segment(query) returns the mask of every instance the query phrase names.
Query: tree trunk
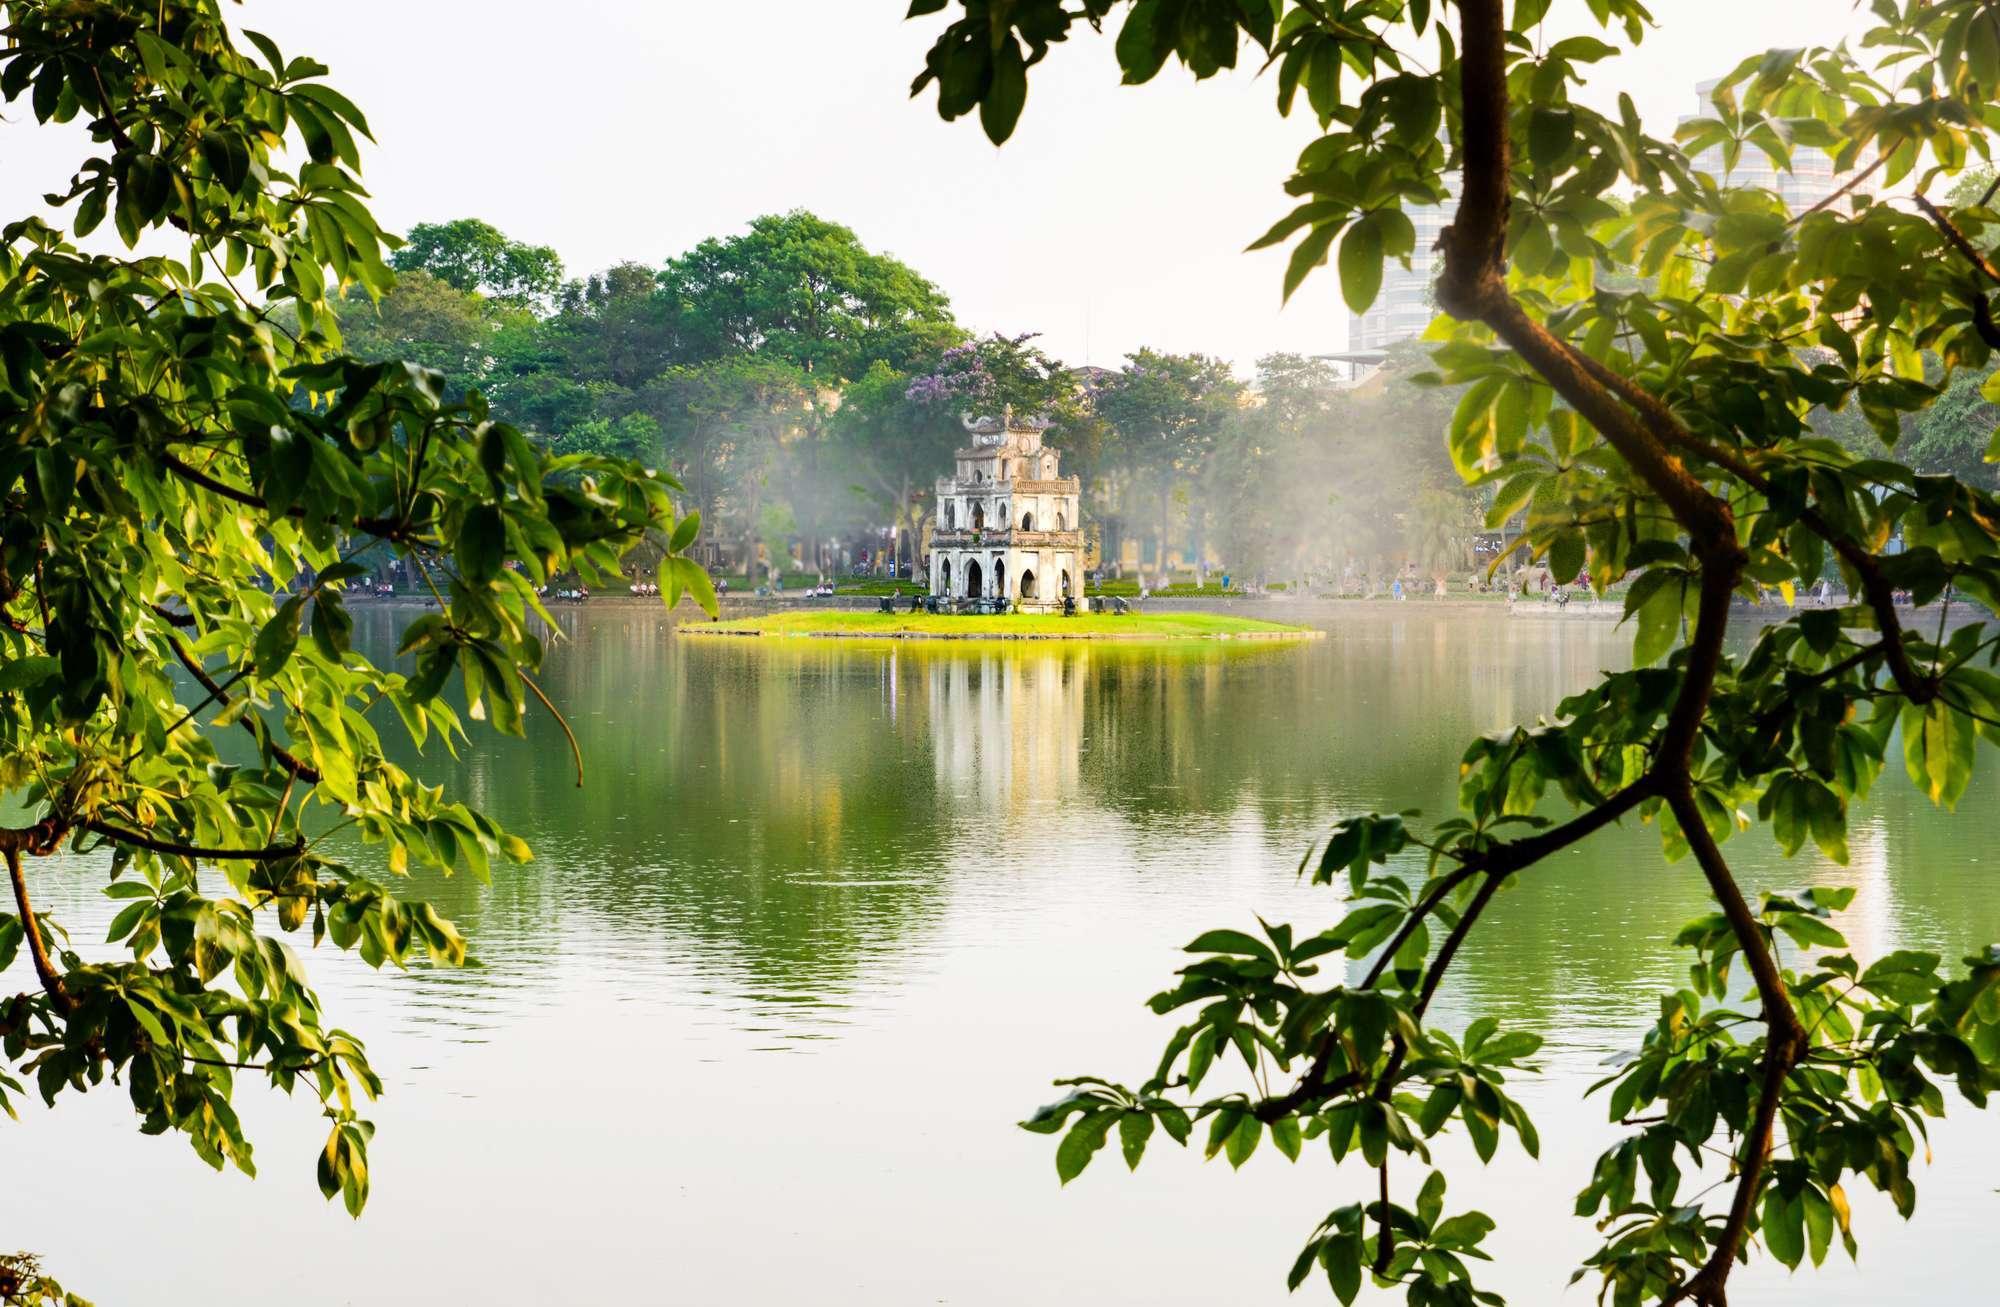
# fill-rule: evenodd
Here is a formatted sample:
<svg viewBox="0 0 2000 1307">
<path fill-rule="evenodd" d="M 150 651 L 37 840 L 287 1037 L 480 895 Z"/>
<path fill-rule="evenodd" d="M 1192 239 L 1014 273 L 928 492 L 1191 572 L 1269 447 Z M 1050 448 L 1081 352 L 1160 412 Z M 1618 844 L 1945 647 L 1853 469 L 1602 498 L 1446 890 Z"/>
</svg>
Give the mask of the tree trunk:
<svg viewBox="0 0 2000 1307">
<path fill-rule="evenodd" d="M 914 578 L 919 543 L 916 525 L 912 489 L 909 477 L 906 473 L 902 479 L 898 510 L 898 522 L 906 538 L 898 541 L 896 556 L 899 563 L 904 560 L 906 549 L 909 568 L 902 575 Z"/>
</svg>

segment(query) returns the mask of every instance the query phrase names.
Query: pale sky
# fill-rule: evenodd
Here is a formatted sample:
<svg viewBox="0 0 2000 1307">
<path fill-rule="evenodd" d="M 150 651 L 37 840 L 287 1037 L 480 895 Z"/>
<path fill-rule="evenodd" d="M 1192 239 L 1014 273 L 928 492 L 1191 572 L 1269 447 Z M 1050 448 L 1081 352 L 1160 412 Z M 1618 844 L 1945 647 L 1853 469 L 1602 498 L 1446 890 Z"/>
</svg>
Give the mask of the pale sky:
<svg viewBox="0 0 2000 1307">
<path fill-rule="evenodd" d="M 735 233 L 757 214 L 804 207 L 853 227 L 869 246 L 896 254 L 946 289 L 961 321 L 977 330 L 1040 331 L 1057 357 L 1109 366 L 1140 345 L 1220 354 L 1244 370 L 1269 351 L 1323 352 L 1344 346 L 1346 315 L 1329 268 L 1280 309 L 1283 252 L 1240 252 L 1290 205 L 1280 186 L 1314 128 L 1306 114 L 1277 118 L 1273 80 L 1242 73 L 1199 84 L 1172 70 L 1147 87 L 1120 87 L 1108 33 L 1059 46 L 1031 78 L 1026 113 L 1012 141 L 996 151 L 971 118 L 942 124 L 930 96 L 912 101 L 906 91 L 943 16 L 903 22 L 904 0 L 570 0 L 558 5 L 511 0 L 343 0 L 338 5 L 248 0 L 242 22 L 332 66 L 331 80 L 367 112 L 377 138 L 363 174 L 385 227 L 477 215 L 519 239 L 556 246 L 574 275 L 627 259 L 655 265 L 709 235 Z M 1858 28 L 1851 0 L 1655 0 L 1661 25 L 1636 57 L 1600 66 L 1592 88 L 1609 102 L 1626 89 L 1657 133 L 1694 108 L 1693 84 L 1768 46 L 1831 43 Z M 67 178 L 75 150 L 16 107 L 0 130 L 0 212 L 12 218 Z M 1569 24 L 1588 19 L 1580 0 L 1559 0 Z"/>
</svg>

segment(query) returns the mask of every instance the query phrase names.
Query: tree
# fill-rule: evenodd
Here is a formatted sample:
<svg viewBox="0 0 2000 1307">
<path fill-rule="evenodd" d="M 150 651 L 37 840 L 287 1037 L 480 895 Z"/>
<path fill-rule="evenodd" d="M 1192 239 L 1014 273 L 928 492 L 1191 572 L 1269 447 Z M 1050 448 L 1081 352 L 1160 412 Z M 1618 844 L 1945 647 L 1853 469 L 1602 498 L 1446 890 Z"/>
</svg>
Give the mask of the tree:
<svg viewBox="0 0 2000 1307">
<path fill-rule="evenodd" d="M 1419 495 L 1406 514 L 1405 539 L 1411 561 L 1432 578 L 1438 594 L 1443 595 L 1450 573 L 1467 567 L 1470 561 L 1472 537 L 1475 521 L 1468 498 L 1464 493 L 1441 489 L 1429 489 Z"/>
<path fill-rule="evenodd" d="M 444 375 L 447 392 L 459 396 L 483 381 L 497 326 L 477 298 L 417 269 L 400 274 L 388 291 L 376 298 L 357 286 L 336 306 L 346 347 L 355 357 L 370 361 L 406 360 Z"/>
<path fill-rule="evenodd" d="M 1096 412 L 1117 431 L 1120 452 L 1152 487 L 1158 507 L 1155 525 L 1156 563 L 1163 584 L 1166 578 L 1168 547 L 1173 534 L 1173 505 L 1189 479 L 1199 471 L 1217 435 L 1242 398 L 1242 388 L 1224 361 L 1197 354 L 1173 354 L 1144 349 L 1128 356 L 1126 365 L 1096 386 L 1093 403 Z M 1189 523 L 1199 535 L 1199 522 Z"/>
<path fill-rule="evenodd" d="M 728 351 L 754 351 L 787 361 L 825 386 L 836 387 L 859 376 L 877 359 L 904 370 L 927 348 L 959 337 L 945 296 L 937 287 L 897 259 L 865 249 L 853 231 L 802 210 L 754 219 L 747 234 L 723 239 L 710 238 L 667 264 L 659 280 L 668 297 L 690 320 L 690 331 L 708 356 Z"/>
<path fill-rule="evenodd" d="M 548 304 L 562 284 L 562 262 L 553 248 L 517 242 L 480 219 L 464 218 L 440 224 L 421 223 L 413 227 L 404 246 L 392 255 L 393 266 L 400 271 L 420 270 L 463 292 L 476 292 L 516 308 Z"/>
<path fill-rule="evenodd" d="M 778 359 L 740 353 L 667 370 L 641 391 L 638 402 L 662 429 L 666 454 L 695 504 L 709 520 L 719 520 L 726 504 L 734 527 L 742 533 L 745 573 L 753 573 L 770 483 L 788 447 L 802 438 L 813 401 L 813 390 L 799 370 Z"/>
<path fill-rule="evenodd" d="M 2000 741 L 2000 639 L 1983 620 L 1911 630 L 1897 601 L 2000 603 L 2000 501 L 1989 490 L 1816 439 L 1807 420 L 1814 407 L 1856 408 L 1886 441 L 1939 398 L 1924 355 L 1953 375 L 1984 370 L 2000 340 L 1991 312 L 1999 216 L 1981 204 L 1939 207 L 1926 192 L 1988 154 L 2000 60 L 1993 0 L 1882 1 L 1861 43 L 1775 51 L 1743 61 L 1719 85 L 1726 114 L 1685 125 L 1678 144 L 1647 135 L 1628 97 L 1610 117 L 1570 98 L 1585 71 L 1641 41 L 1651 17 L 1637 0 L 1587 0 L 1603 35 L 1551 36 L 1586 24 L 1574 7 L 1543 33 L 1547 2 L 1352 0 L 1190 5 L 1168 0 L 916 0 L 914 15 L 954 10 L 916 81 L 948 119 L 975 111 L 996 143 L 1009 136 L 1025 104 L 1027 71 L 1079 28 L 1124 13 L 1115 49 L 1128 83 L 1149 82 L 1172 57 L 1204 79 L 1247 58 L 1275 70 L 1281 113 L 1302 100 L 1321 127 L 1286 188 L 1300 202 L 1256 244 L 1292 243 L 1287 294 L 1333 255 L 1350 308 L 1373 302 L 1385 258 L 1408 258 L 1414 242 L 1405 202 L 1435 202 L 1459 173 L 1459 212 L 1442 236 L 1435 299 L 1453 327 L 1434 352 L 1438 380 L 1462 387 L 1444 443 L 1462 479 L 1495 488 L 1490 520 L 1525 512 L 1527 545 L 1563 576 L 1585 567 L 1598 590 L 1628 575 L 1635 665 L 1566 700 L 1545 722 L 1472 741 L 1460 764 L 1459 813 L 1423 828 L 1406 815 L 1358 815 L 1337 823 L 1318 851 L 1313 880 L 1347 885 L 1350 912 L 1322 933 L 1274 925 L 1206 932 L 1155 1012 L 1200 1005 L 1138 1086 L 1085 1077 L 1026 1125 L 1056 1135 L 1058 1176 L 1074 1177 L 1115 1130 L 1133 1166 L 1157 1128 L 1182 1143 L 1205 1121 L 1207 1151 L 1240 1164 L 1265 1137 L 1294 1159 L 1308 1135 L 1375 1172 L 1310 1235 L 1290 1280 L 1322 1271 L 1344 1303 L 1370 1278 L 1421 1304 L 1491 1303 L 1469 1271 L 1495 1223 L 1477 1211 L 1447 1215 L 1442 1170 L 1413 1185 L 1402 1173 L 1454 1121 L 1484 1158 L 1509 1134 L 1533 1154 L 1538 1138 L 1506 1081 L 1529 1066 L 1541 1039 L 1483 1016 L 1455 1035 L 1426 1018 L 1454 959 L 1497 895 L 1521 876 L 1561 874 L 1550 856 L 1631 815 L 1657 825 L 1669 863 L 1691 858 L 1716 906 L 1678 938 L 1693 956 L 1689 985 L 1662 998 L 1658 1021 L 1603 1087 L 1625 1137 L 1601 1156 L 1577 1206 L 1605 1235 L 1584 1266 L 1613 1300 L 1724 1307 L 1731 1271 L 1758 1247 L 1790 1267 L 1856 1241 L 1844 1185 L 1866 1180 L 1910 1216 L 1924 1118 L 1944 1111 L 1943 1081 L 1977 1106 L 2000 1084 L 2000 945 L 1953 964 L 1916 950 L 1857 960 L 1828 920 L 1854 893 L 1817 887 L 1747 896 L 1721 848 L 1759 820 L 1788 854 L 1812 842 L 1844 862 L 1849 804 L 1865 796 L 1899 733 L 1905 769 L 1933 802 L 1955 805 L 1971 780 L 1978 738 Z M 1718 187 L 1689 157 L 1710 144 L 1789 168 L 1795 145 L 1829 151 L 1840 183 L 1824 202 L 1792 215 L 1774 193 Z M 1733 595 L 1815 580 L 1831 557 L 1854 601 L 1761 629 L 1744 657 L 1726 654 Z M 1730 1158 L 1720 1198 L 1683 1190 L 1686 1165 L 1709 1150 Z M 1908 183 L 1908 203 L 1854 198 L 1858 183 L 1877 177 L 1885 195 Z M 1739 1006 L 1731 972 L 1739 961 L 1757 1001 Z M 1616 185 L 1633 193 L 1623 212 L 1600 198 Z"/>
<path fill-rule="evenodd" d="M 674 365 L 698 362 L 711 355 L 696 346 L 695 330 L 673 298 L 659 291 L 656 273 L 642 265 L 627 262 L 594 276 L 579 290 L 573 284 L 561 312 L 548 324 L 544 335 L 553 355 L 550 365 L 565 376 L 606 382 L 633 392 Z"/>
<path fill-rule="evenodd" d="M 539 691 L 535 584 L 562 568 L 606 579 L 649 528 L 672 540 L 663 589 L 708 595 L 705 575 L 683 556 L 698 520 L 673 515 L 671 481 L 614 458 L 550 455 L 419 363 L 366 361 L 342 351 L 333 306 L 350 288 L 383 297 L 393 281 L 356 175 L 365 119 L 308 57 L 287 58 L 263 35 L 231 32 L 215 0 L 5 0 L 0 93 L 46 125 L 82 119 L 86 154 L 70 189 L 50 201 L 79 239 L 110 218 L 123 253 L 85 254 L 39 217 L 13 222 L 0 236 L 0 777 L 12 823 L 0 828 L 13 911 L 0 914 L 0 969 L 26 950 L 35 987 L 0 1004 L 0 1102 L 29 1079 L 50 1103 L 116 1081 L 146 1133 L 181 1132 L 209 1165 L 254 1169 L 232 1101 L 241 1077 L 315 1098 L 330 1123 L 318 1183 L 358 1215 L 368 1195 L 366 1102 L 381 1091 L 360 1039 L 339 1027 L 314 993 L 294 941 L 354 951 L 368 964 L 463 961 L 466 945 L 449 921 L 405 890 L 413 864 L 486 878 L 495 859 L 526 860 L 530 850 L 495 820 L 416 780 L 386 755 L 380 731 L 455 745 L 467 715 L 515 735 Z M 439 605 L 403 630 L 408 672 L 381 667 L 352 647 L 343 591 L 365 549 L 389 550 L 433 586 Z M 36 903 L 37 861 L 63 851 L 99 855 L 123 960 L 86 961 Z M 351 859 L 323 842 L 336 829 L 361 837 Z M 128 251 L 182 242 L 178 257 Z"/>
<path fill-rule="evenodd" d="M 662 436 L 660 424 L 648 414 L 633 411 L 616 419 L 593 417 L 571 426 L 557 444 L 562 453 L 589 453 L 648 466 L 657 466 L 661 460 Z"/>
<path fill-rule="evenodd" d="M 914 573 L 921 525 L 927 515 L 918 510 L 927 468 L 945 468 L 955 446 L 947 430 L 930 414 L 914 409 L 908 397 L 913 379 L 879 359 L 843 393 L 841 405 L 831 422 L 831 434 L 838 447 L 842 466 L 858 476 L 864 493 L 888 512 L 897 537 L 895 556 L 904 576 Z"/>
<path fill-rule="evenodd" d="M 1931 406 L 1908 421 L 1909 433 L 1897 444 L 1897 452 L 1917 472 L 1950 476 L 1991 490 L 1995 484 L 1994 468 L 1986 456 L 2000 430 L 2000 409 L 1993 401 L 2000 396 L 2000 383 L 1994 380 L 1996 372 L 1990 370 L 1960 371 L 1941 381 L 1942 392 Z"/>
</svg>

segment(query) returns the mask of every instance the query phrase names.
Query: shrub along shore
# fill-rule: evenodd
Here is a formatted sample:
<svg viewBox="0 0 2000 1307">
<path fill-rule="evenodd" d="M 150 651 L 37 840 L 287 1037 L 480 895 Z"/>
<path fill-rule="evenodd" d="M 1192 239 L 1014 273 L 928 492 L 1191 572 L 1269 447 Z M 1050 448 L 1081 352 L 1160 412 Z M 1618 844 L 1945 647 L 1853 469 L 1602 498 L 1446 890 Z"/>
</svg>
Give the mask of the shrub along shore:
<svg viewBox="0 0 2000 1307">
<path fill-rule="evenodd" d="M 1016 614 L 975 616 L 821 610 L 764 614 L 715 623 L 684 623 L 678 630 L 689 635 L 813 638 L 1115 640 L 1259 639 L 1282 640 L 1317 638 L 1323 633 L 1312 629 L 1209 612 L 1179 612 L 1118 615 L 1080 614 L 1073 616 Z"/>
</svg>

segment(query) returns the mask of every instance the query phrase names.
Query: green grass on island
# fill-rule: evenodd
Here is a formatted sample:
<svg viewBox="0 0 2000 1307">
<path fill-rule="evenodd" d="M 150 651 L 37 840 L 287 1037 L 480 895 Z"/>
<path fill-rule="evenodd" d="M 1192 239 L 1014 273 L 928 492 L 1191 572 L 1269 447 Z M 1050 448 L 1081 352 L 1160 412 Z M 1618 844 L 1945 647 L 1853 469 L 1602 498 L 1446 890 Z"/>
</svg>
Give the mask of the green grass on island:
<svg viewBox="0 0 2000 1307">
<path fill-rule="evenodd" d="M 774 613 L 712 623 L 690 622 L 680 629 L 699 634 L 861 638 L 1074 639 L 1147 639 L 1308 638 L 1318 633 L 1307 628 L 1204 612 L 1056 615 L 943 615 L 832 610 Z"/>
</svg>

